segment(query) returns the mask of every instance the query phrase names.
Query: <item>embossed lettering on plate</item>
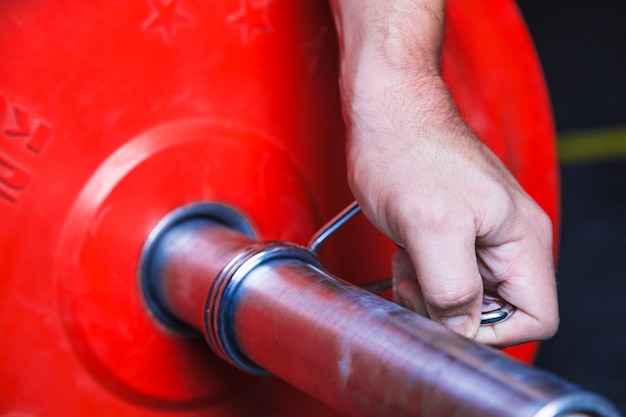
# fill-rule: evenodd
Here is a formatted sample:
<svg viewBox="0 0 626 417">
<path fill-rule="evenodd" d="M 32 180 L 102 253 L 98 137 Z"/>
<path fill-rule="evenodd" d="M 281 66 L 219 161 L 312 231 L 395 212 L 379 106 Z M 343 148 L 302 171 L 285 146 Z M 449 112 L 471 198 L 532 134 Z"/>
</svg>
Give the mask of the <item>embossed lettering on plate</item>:
<svg viewBox="0 0 626 417">
<path fill-rule="evenodd" d="M 32 112 L 22 107 L 9 102 L 6 98 L 0 95 L 0 145 L 4 142 L 8 145 L 0 147 L 0 199 L 10 203 L 17 203 L 19 194 L 25 190 L 31 181 L 32 177 L 31 170 L 24 166 L 24 162 L 17 162 L 25 158 L 20 158 L 20 154 L 33 154 L 38 155 L 42 153 L 47 145 L 52 135 L 52 129 L 49 123 L 32 116 Z M 15 141 L 24 145 L 15 147 Z"/>
</svg>

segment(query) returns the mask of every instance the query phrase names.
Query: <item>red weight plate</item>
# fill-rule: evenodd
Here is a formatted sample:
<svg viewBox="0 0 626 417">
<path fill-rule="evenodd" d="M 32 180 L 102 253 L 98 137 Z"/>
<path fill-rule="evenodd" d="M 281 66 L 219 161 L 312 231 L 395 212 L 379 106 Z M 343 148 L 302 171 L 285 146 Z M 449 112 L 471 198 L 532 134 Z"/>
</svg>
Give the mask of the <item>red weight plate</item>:
<svg viewBox="0 0 626 417">
<path fill-rule="evenodd" d="M 261 236 L 304 243 L 314 229 L 352 200 L 345 179 L 343 130 L 337 85 L 337 48 L 327 3 L 283 0 L 230 0 L 209 2 L 197 0 L 96 0 L 91 2 L 26 0 L 0 3 L 0 205 L 0 295 L 0 325 L 5 335 L 0 346 L 0 414 L 40 415 L 155 416 L 165 411 L 187 415 L 334 415 L 331 411 L 277 380 L 243 376 L 215 359 L 201 341 L 182 338 L 160 327 L 147 312 L 138 289 L 137 272 L 141 247 L 151 227 L 164 215 L 178 207 L 206 200 L 225 202 L 246 215 Z M 479 0 L 450 0 L 444 59 L 445 76 L 466 119 L 557 222 L 558 188 L 551 120 L 546 91 L 531 43 L 514 3 Z M 365 223 L 355 223 L 325 249 L 333 272 L 359 283 L 386 275 L 393 246 Z M 532 358 L 533 345 L 515 352 L 520 358 Z"/>
</svg>

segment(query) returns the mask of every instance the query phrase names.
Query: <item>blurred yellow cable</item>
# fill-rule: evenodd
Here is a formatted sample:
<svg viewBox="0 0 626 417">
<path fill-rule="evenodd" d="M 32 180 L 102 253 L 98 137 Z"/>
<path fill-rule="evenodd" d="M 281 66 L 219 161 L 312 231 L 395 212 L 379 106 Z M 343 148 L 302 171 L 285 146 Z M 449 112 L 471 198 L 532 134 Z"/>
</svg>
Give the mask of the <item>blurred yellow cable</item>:
<svg viewBox="0 0 626 417">
<path fill-rule="evenodd" d="M 565 166 L 626 159 L 626 126 L 614 127 L 563 132 L 559 134 L 558 143 L 558 147 L 560 163 Z"/>
</svg>

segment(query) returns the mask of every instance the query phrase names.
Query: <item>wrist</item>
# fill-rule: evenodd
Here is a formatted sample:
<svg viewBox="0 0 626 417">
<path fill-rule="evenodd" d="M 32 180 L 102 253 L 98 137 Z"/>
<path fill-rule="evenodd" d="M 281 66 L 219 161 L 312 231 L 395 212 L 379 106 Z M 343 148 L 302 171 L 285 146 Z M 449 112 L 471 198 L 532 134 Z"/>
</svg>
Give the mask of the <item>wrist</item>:
<svg viewBox="0 0 626 417">
<path fill-rule="evenodd" d="M 348 139 L 351 146 L 353 141 L 377 141 L 395 138 L 411 137 L 414 144 L 432 137 L 434 132 L 440 133 L 445 132 L 455 137 L 467 133 L 467 128 L 459 116 L 448 89 L 440 76 L 431 74 L 415 76 L 414 74 L 393 76 L 386 74 L 368 83 L 353 83 L 351 94 L 343 94 L 344 117 L 349 131 Z"/>
</svg>

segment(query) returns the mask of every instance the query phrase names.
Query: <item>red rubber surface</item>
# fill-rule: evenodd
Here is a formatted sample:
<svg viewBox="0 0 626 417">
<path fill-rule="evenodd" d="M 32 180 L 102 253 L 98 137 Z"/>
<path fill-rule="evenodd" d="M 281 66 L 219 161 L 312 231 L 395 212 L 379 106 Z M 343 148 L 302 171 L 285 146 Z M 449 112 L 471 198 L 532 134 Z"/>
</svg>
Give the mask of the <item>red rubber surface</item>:
<svg viewBox="0 0 626 417">
<path fill-rule="evenodd" d="M 337 86 L 337 52 L 330 14 L 326 2 L 296 2 L 285 0 L 240 0 L 218 1 L 181 0 L 95 1 L 90 2 L 28 0 L 0 2 L 0 300 L 0 415 L 53 416 L 156 416 L 168 411 L 188 416 L 333 415 L 331 411 L 276 379 L 244 376 L 213 356 L 202 340 L 184 339 L 163 329 L 149 314 L 140 295 L 136 275 L 141 248 L 149 231 L 164 215 L 178 207 L 203 200 L 229 204 L 247 215 L 260 237 L 305 243 L 317 227 L 352 200 L 345 179 L 343 131 Z M 532 45 L 515 6 L 510 2 L 455 0 L 449 2 L 449 19 L 444 55 L 444 74 L 465 117 L 485 142 L 504 160 L 524 186 L 557 222 L 558 214 L 558 185 L 551 118 L 546 92 Z M 388 275 L 392 245 L 361 220 L 350 225 L 323 252 L 332 272 L 360 283 Z M 534 344 L 514 349 L 515 355 L 528 361 L 534 355 Z"/>
</svg>

